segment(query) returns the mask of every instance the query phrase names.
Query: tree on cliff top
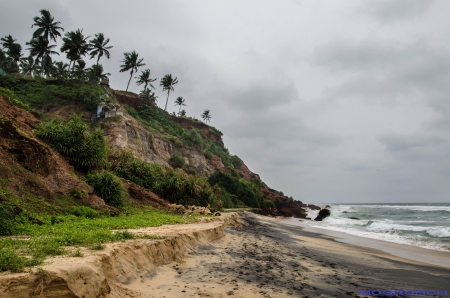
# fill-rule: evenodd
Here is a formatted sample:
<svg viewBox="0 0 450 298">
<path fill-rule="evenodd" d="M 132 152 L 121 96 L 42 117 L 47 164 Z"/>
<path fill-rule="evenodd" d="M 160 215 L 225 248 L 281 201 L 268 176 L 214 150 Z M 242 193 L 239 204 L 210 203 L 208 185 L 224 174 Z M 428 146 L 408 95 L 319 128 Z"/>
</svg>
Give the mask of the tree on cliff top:
<svg viewBox="0 0 450 298">
<path fill-rule="evenodd" d="M 143 84 L 144 84 L 144 93 L 147 89 L 148 84 L 149 85 L 151 90 L 151 88 L 155 89 L 155 88 L 151 83 L 157 79 L 158 78 L 152 79 L 150 77 L 150 69 L 147 69 L 143 71 L 140 73 L 142 74 L 137 77 L 134 77 L 138 79 L 139 80 L 135 83 L 139 86 Z"/>
<path fill-rule="evenodd" d="M 179 112 L 181 111 L 181 107 L 184 106 L 186 106 L 185 101 L 186 100 L 182 97 L 178 97 L 174 103 L 176 104 L 174 105 L 179 105 Z"/>
<path fill-rule="evenodd" d="M 130 70 L 130 77 L 126 90 L 127 92 L 133 73 L 137 72 L 138 68 L 145 65 L 146 64 L 142 63 L 143 59 L 138 59 L 138 55 L 139 54 L 134 51 L 130 52 L 132 53 L 124 53 L 124 60 L 121 62 L 125 63 L 119 67 L 121 67 L 120 72 L 124 72 Z"/>
<path fill-rule="evenodd" d="M 56 37 L 61 37 L 61 33 L 58 31 L 64 31 L 64 29 L 59 26 L 61 22 L 54 22 L 54 18 L 48 10 L 40 10 L 41 17 L 34 17 L 34 23 L 31 27 L 36 26 L 39 28 L 33 33 L 33 39 L 39 36 L 43 36 L 46 41 L 49 41 L 49 37 L 56 42 Z"/>
<path fill-rule="evenodd" d="M 177 78 L 176 76 L 174 80 L 171 76 L 171 74 L 167 74 L 161 79 L 160 86 L 163 86 L 163 91 L 168 91 L 168 94 L 165 107 L 165 112 L 167 109 L 167 105 L 170 92 L 170 91 L 174 91 L 173 85 L 177 84 L 178 83 Z"/>
<path fill-rule="evenodd" d="M 73 62 L 72 69 L 73 70 L 75 66 L 75 61 L 82 59 L 90 50 L 90 46 L 86 40 L 91 36 L 84 37 L 83 33 L 83 29 L 78 29 L 75 31 L 71 31 L 66 33 L 63 39 L 63 44 L 61 48 L 61 52 L 67 52 L 66 55 L 70 61 L 69 68 Z"/>
<path fill-rule="evenodd" d="M 93 59 L 96 55 L 97 57 L 97 65 L 99 64 L 99 60 L 104 54 L 108 60 L 110 58 L 110 54 L 108 50 L 112 48 L 112 46 L 107 46 L 110 40 L 108 37 L 106 40 L 102 32 L 97 34 L 95 34 L 95 38 L 89 41 L 90 43 L 91 50 L 90 55 L 90 59 Z"/>
<path fill-rule="evenodd" d="M 210 110 L 205 110 L 201 116 L 205 122 L 206 123 L 210 121 L 211 117 Z"/>
</svg>

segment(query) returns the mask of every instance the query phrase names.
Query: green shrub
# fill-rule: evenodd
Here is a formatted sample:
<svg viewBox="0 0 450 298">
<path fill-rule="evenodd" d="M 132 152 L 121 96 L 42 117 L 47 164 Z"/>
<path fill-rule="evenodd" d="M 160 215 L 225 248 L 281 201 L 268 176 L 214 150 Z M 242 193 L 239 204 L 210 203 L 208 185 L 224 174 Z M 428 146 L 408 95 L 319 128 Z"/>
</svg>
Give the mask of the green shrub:
<svg viewBox="0 0 450 298">
<path fill-rule="evenodd" d="M 263 203 L 263 207 L 266 208 L 275 208 L 275 204 L 274 201 L 267 199 L 265 199 Z"/>
<path fill-rule="evenodd" d="M 24 109 L 28 110 L 30 106 L 24 103 L 16 97 L 13 91 L 5 88 L 0 87 L 0 96 L 1 96 L 10 100 L 12 104 L 13 104 L 23 109 Z"/>
<path fill-rule="evenodd" d="M 120 207 L 124 205 L 126 198 L 126 194 L 125 190 L 116 176 L 110 172 L 104 171 L 105 172 L 95 173 L 89 174 L 86 179 L 86 182 L 94 188 L 94 193 L 105 201 L 106 204 L 116 207 Z"/>
<path fill-rule="evenodd" d="M 99 213 L 95 210 L 89 207 L 85 206 L 73 206 L 71 212 L 74 215 L 78 217 L 93 218 L 95 218 L 99 216 Z"/>
<path fill-rule="evenodd" d="M 14 206 L 9 203 L 10 202 L 4 201 L 0 201 L 0 236 L 10 235 L 13 233 L 14 227 L 14 221 L 15 217 L 14 210 Z"/>
<path fill-rule="evenodd" d="M 36 136 L 45 141 L 58 151 L 69 159 L 69 163 L 81 170 L 90 170 L 99 169 L 106 166 L 108 149 L 106 141 L 103 135 L 103 131 L 100 129 L 91 130 L 88 125 L 81 118 L 81 116 L 73 114 L 69 121 L 65 122 L 55 119 L 41 124 L 36 131 Z"/>
<path fill-rule="evenodd" d="M 171 202 L 185 205 L 214 206 L 218 206 L 215 208 L 221 208 L 221 202 L 218 193 L 218 189 L 213 188 L 205 178 L 186 174 L 180 169 L 175 169 L 164 168 L 160 165 L 153 163 L 149 163 L 138 159 L 130 152 L 119 150 L 111 152 L 109 159 L 112 171 L 118 176 L 131 181 L 152 191 Z"/>
<path fill-rule="evenodd" d="M 19 256 L 15 251 L 9 249 L 3 248 L 1 249 L 0 250 L 0 272 L 8 271 L 15 272 L 22 272 L 26 264 L 27 259 L 24 257 Z"/>
<path fill-rule="evenodd" d="M 182 135 L 181 137 L 183 142 L 188 145 L 193 147 L 199 150 L 203 149 L 205 145 L 202 137 L 200 133 L 195 129 L 191 129 L 189 130 L 185 130 Z"/>
<path fill-rule="evenodd" d="M 208 182 L 212 185 L 217 185 L 224 189 L 227 192 L 235 196 L 245 204 L 250 207 L 260 208 L 262 206 L 264 197 L 260 189 L 256 185 L 241 178 L 241 179 L 236 178 L 229 174 L 218 171 L 216 171 L 208 178 Z"/>
<path fill-rule="evenodd" d="M 205 154 L 204 155 L 206 159 L 211 160 L 212 160 L 213 154 L 211 152 L 207 151 L 203 153 Z"/>
<path fill-rule="evenodd" d="M 170 165 L 174 167 L 175 168 L 184 168 L 185 164 L 185 160 L 183 156 L 177 152 L 174 152 L 170 157 L 169 161 Z"/>
<path fill-rule="evenodd" d="M 195 175 L 196 174 L 196 170 L 192 167 L 188 167 L 190 168 L 186 169 L 186 173 L 191 175 Z"/>
<path fill-rule="evenodd" d="M 232 155 L 231 157 L 230 155 L 230 159 L 231 163 L 235 169 L 240 169 L 243 163 L 241 159 L 237 156 L 236 155 Z"/>
</svg>

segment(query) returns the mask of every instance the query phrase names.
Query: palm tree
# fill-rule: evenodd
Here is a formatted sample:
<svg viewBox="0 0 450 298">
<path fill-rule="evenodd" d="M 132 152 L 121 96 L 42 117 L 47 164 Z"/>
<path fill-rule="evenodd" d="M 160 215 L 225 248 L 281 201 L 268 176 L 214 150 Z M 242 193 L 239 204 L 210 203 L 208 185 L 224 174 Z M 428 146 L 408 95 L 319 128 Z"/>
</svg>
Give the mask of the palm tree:
<svg viewBox="0 0 450 298">
<path fill-rule="evenodd" d="M 175 79 L 172 79 L 171 74 L 167 74 L 161 79 L 160 84 L 160 86 L 163 86 L 163 91 L 168 91 L 168 94 L 164 111 L 166 111 L 167 107 L 168 100 L 170 92 L 170 91 L 174 91 L 173 85 L 177 84 L 178 83 L 177 78 L 176 76 Z"/>
<path fill-rule="evenodd" d="M 125 63 L 119 67 L 121 67 L 120 72 L 124 72 L 130 70 L 130 77 L 126 90 L 127 92 L 133 73 L 137 72 L 138 68 L 145 65 L 146 64 L 142 63 L 143 59 L 138 59 L 138 55 L 139 54 L 134 51 L 130 52 L 132 53 L 124 53 L 124 60 L 121 62 Z"/>
<path fill-rule="evenodd" d="M 187 116 L 186 115 L 186 111 L 184 109 L 180 111 L 179 110 L 178 116 L 183 117 Z"/>
<path fill-rule="evenodd" d="M 210 110 L 205 110 L 201 116 L 205 122 L 206 123 L 210 121 L 211 117 Z"/>
<path fill-rule="evenodd" d="M 49 56 L 54 54 L 59 55 L 59 53 L 55 51 L 51 50 L 57 45 L 49 45 L 49 43 L 43 36 L 39 36 L 35 38 L 34 38 L 29 42 L 25 43 L 30 46 L 30 48 L 26 49 L 30 51 L 30 56 L 35 57 L 36 55 L 35 61 L 37 62 L 35 63 L 40 62 L 44 72 L 48 72 L 46 70 L 46 63 L 44 63 L 44 61 L 48 62 L 50 58 L 50 62 L 52 58 Z"/>
<path fill-rule="evenodd" d="M 52 75 L 56 78 L 60 79 L 65 78 L 67 78 L 68 74 L 69 65 L 68 64 L 61 61 L 54 63 L 53 71 Z"/>
<path fill-rule="evenodd" d="M 12 73 L 17 71 L 16 66 L 13 60 L 4 53 L 3 50 L 0 49 L 0 69 L 1 69 L 9 73 Z"/>
<path fill-rule="evenodd" d="M 140 79 L 135 83 L 139 86 L 143 84 L 145 84 L 144 86 L 144 90 L 147 90 L 147 87 L 149 84 L 150 88 L 156 89 L 155 88 L 151 83 L 157 79 L 151 79 L 150 76 L 150 69 L 145 69 L 147 70 L 142 71 L 140 76 L 134 78 Z"/>
<path fill-rule="evenodd" d="M 31 27 L 35 26 L 39 27 L 33 34 L 33 39 L 39 36 L 43 36 L 45 40 L 49 41 L 49 37 L 56 42 L 56 37 L 61 37 L 59 30 L 64 31 L 63 27 L 58 26 L 61 22 L 54 22 L 54 18 L 48 10 L 40 10 L 41 17 L 34 17 L 34 23 Z"/>
<path fill-rule="evenodd" d="M 152 105 L 156 105 L 156 103 L 158 96 L 155 96 L 155 93 L 150 90 L 152 89 L 145 89 L 140 92 L 139 97 L 145 101 L 147 103 Z"/>
<path fill-rule="evenodd" d="M 8 49 L 7 54 L 14 62 L 18 71 L 19 68 L 19 63 L 23 58 L 22 48 L 20 44 L 12 44 Z"/>
<path fill-rule="evenodd" d="M 105 46 L 109 43 L 110 39 L 108 37 L 106 40 L 102 32 L 101 33 L 95 34 L 95 38 L 91 40 L 90 41 L 91 52 L 90 53 L 91 57 L 89 58 L 92 59 L 96 56 L 97 56 L 97 66 L 98 64 L 100 59 L 104 54 L 108 60 L 110 58 L 110 54 L 108 50 L 112 48 L 112 46 Z"/>
<path fill-rule="evenodd" d="M 16 39 L 13 39 L 11 35 L 9 35 L 0 39 L 2 42 L 3 49 L 8 49 L 12 47 L 12 46 L 16 44 L 16 42 L 15 44 Z"/>
<path fill-rule="evenodd" d="M 39 63 L 34 60 L 31 56 L 21 60 L 20 65 L 22 71 L 21 73 L 25 75 L 33 76 L 39 72 Z"/>
<path fill-rule="evenodd" d="M 91 81 L 99 82 L 103 79 L 105 79 L 112 74 L 108 73 L 103 73 L 103 66 L 100 64 L 96 64 L 87 70 L 89 79 Z"/>
<path fill-rule="evenodd" d="M 73 76 L 79 80 L 83 80 L 86 78 L 86 74 L 87 70 L 85 69 L 86 65 L 86 63 L 84 60 L 80 59 L 75 62 L 74 64 L 73 70 L 72 72 Z"/>
<path fill-rule="evenodd" d="M 185 101 L 186 100 L 182 97 L 178 97 L 174 103 L 176 104 L 174 105 L 179 105 L 179 111 L 180 111 L 182 106 L 186 106 Z"/>
<path fill-rule="evenodd" d="M 66 33 L 63 39 L 63 44 L 61 48 L 61 52 L 66 52 L 66 57 L 70 60 L 69 67 L 73 62 L 72 69 L 73 71 L 75 66 L 75 61 L 82 59 L 89 51 L 91 49 L 89 43 L 88 45 L 87 39 L 91 36 L 84 37 L 83 33 L 83 29 L 78 29 L 75 31 L 71 31 Z"/>
</svg>

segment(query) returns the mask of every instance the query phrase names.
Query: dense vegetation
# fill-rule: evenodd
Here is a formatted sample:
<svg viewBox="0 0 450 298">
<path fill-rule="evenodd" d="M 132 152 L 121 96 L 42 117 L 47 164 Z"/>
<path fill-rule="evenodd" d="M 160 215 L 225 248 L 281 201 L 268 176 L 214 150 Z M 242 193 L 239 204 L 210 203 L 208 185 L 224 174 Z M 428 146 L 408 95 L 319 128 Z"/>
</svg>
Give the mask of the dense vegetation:
<svg viewBox="0 0 450 298">
<path fill-rule="evenodd" d="M 230 174 L 217 171 L 208 178 L 208 182 L 212 185 L 217 185 L 221 187 L 224 192 L 224 197 L 227 201 L 223 203 L 228 207 L 231 203 L 235 205 L 239 205 L 239 201 L 243 202 L 247 206 L 258 208 L 262 207 L 264 202 L 264 197 L 260 189 L 260 186 L 256 183 L 247 181 L 241 178 L 239 179 L 234 177 Z"/>
<path fill-rule="evenodd" d="M 211 186 L 205 178 L 186 174 L 180 169 L 170 169 L 154 163 L 148 163 L 134 157 L 132 152 L 118 150 L 112 152 L 109 157 L 111 170 L 118 176 L 133 182 L 152 191 L 171 202 L 186 205 L 191 205 L 208 206 L 213 209 L 222 209 L 222 204 L 219 194 L 219 189 Z"/>
<path fill-rule="evenodd" d="M 55 119 L 41 124 L 36 131 L 35 135 L 45 141 L 58 151 L 68 158 L 70 164 L 81 170 L 91 170 L 100 169 L 106 166 L 108 149 L 106 141 L 103 136 L 103 131 L 100 129 L 92 129 L 82 120 L 80 116 L 75 114 L 66 122 Z"/>
</svg>

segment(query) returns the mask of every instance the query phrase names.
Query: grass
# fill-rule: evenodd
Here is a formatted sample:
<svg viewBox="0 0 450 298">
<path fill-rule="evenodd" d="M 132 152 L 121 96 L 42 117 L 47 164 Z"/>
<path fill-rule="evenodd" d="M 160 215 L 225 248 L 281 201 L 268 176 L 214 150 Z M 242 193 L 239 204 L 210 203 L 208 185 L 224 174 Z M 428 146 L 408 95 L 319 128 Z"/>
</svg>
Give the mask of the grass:
<svg viewBox="0 0 450 298">
<path fill-rule="evenodd" d="M 40 215 L 39 219 L 43 221 L 43 225 L 32 224 L 24 217 L 17 219 L 14 236 L 6 237 L 0 237 L 0 272 L 4 271 L 21 272 L 26 267 L 42 265 L 46 258 L 50 256 L 64 255 L 82 257 L 79 247 L 84 247 L 94 250 L 102 250 L 108 242 L 122 241 L 139 237 L 126 230 L 147 227 L 154 227 L 166 224 L 179 224 L 193 221 L 200 216 L 187 217 L 168 213 L 151 207 L 144 206 L 139 208 L 129 207 L 120 215 L 116 217 L 101 216 L 96 218 L 77 217 L 73 215 L 58 215 L 59 223 L 52 223 L 52 215 Z M 158 237 L 150 235 L 143 235 L 138 238 L 159 239 Z M 70 251 L 67 247 L 78 247 L 75 251 Z"/>
</svg>

